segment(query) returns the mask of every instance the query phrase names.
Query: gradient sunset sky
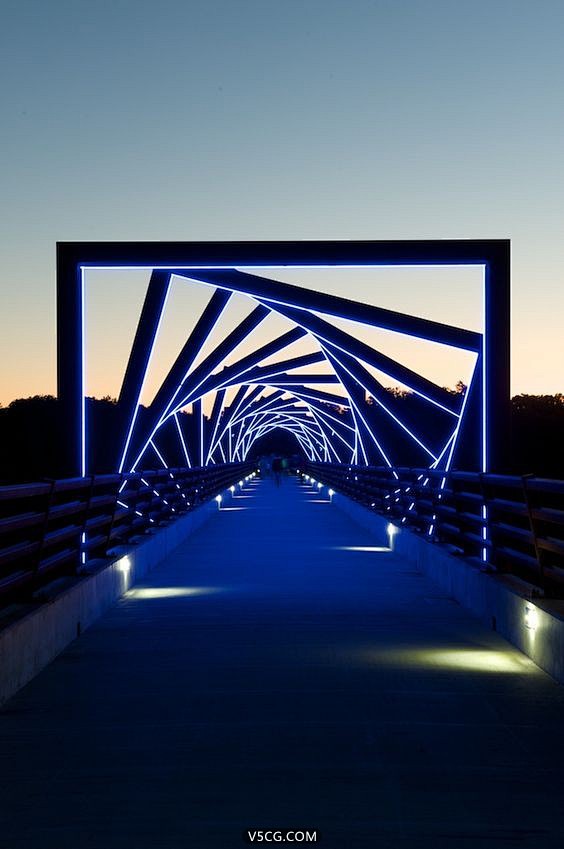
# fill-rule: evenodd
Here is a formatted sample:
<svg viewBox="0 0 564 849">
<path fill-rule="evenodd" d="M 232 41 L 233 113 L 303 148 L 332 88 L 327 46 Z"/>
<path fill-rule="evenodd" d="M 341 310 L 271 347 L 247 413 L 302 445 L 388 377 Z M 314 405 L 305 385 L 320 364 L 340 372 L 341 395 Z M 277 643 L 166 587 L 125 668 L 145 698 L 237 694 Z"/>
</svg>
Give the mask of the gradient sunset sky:
<svg viewBox="0 0 564 849">
<path fill-rule="evenodd" d="M 507 238 L 512 239 L 512 392 L 551 393 L 564 391 L 564 10 L 562 0 L 465 2 L 289 0 L 225 0 L 150 2 L 146 0 L 3 0 L 0 86 L 2 90 L 0 403 L 19 397 L 55 392 L 55 244 L 57 240 L 201 240 Z M 352 280 L 346 297 L 363 297 Z M 460 296 L 460 324 L 464 324 L 466 301 Z M 126 294 L 117 311 L 127 311 Z"/>
</svg>

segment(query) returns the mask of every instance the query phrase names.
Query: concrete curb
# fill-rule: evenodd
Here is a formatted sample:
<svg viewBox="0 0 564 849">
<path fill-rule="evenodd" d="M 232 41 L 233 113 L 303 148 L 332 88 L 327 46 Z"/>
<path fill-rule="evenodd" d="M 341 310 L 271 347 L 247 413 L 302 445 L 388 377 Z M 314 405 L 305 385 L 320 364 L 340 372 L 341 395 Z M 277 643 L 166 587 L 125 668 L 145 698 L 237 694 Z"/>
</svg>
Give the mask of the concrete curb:
<svg viewBox="0 0 564 849">
<path fill-rule="evenodd" d="M 33 678 L 78 636 L 115 603 L 126 591 L 160 563 L 188 537 L 217 511 L 219 505 L 213 500 L 141 539 L 136 545 L 119 548 L 111 561 L 101 561 L 93 572 L 77 577 L 72 584 L 66 583 L 65 588 L 0 630 L 0 704 L 6 701 Z M 221 495 L 224 499 L 232 494 L 227 490 Z"/>
<path fill-rule="evenodd" d="M 564 602 L 533 597 L 533 587 L 520 579 L 489 573 L 452 554 L 439 544 L 435 544 L 399 525 L 393 525 L 394 531 L 390 534 L 388 520 L 341 494 L 335 493 L 332 499 L 336 506 L 374 534 L 380 545 L 387 546 L 424 574 L 463 606 L 499 633 L 559 682 L 564 683 Z"/>
</svg>

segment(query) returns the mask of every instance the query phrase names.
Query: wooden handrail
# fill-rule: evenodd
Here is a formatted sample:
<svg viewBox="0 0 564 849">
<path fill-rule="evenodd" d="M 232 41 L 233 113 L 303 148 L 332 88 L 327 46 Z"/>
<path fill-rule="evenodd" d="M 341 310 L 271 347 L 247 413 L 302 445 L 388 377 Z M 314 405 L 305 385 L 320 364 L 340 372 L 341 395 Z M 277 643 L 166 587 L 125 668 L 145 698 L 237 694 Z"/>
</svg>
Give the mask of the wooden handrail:
<svg viewBox="0 0 564 849">
<path fill-rule="evenodd" d="M 302 468 L 316 479 L 397 523 L 425 536 L 432 542 L 444 543 L 487 570 L 513 574 L 531 583 L 534 591 L 564 599 L 564 481 L 527 476 L 525 481 L 522 477 L 455 470 L 451 472 L 417 468 L 390 468 L 307 462 Z"/>
<path fill-rule="evenodd" d="M 28 601 L 47 583 L 62 576 L 79 574 L 94 559 L 106 557 L 117 545 L 130 543 L 150 529 L 173 520 L 211 498 L 234 483 L 253 468 L 251 464 L 234 463 L 201 468 L 180 468 L 139 472 L 125 475 L 113 474 L 21 484 L 0 487 L 0 605 L 21 601 Z"/>
</svg>

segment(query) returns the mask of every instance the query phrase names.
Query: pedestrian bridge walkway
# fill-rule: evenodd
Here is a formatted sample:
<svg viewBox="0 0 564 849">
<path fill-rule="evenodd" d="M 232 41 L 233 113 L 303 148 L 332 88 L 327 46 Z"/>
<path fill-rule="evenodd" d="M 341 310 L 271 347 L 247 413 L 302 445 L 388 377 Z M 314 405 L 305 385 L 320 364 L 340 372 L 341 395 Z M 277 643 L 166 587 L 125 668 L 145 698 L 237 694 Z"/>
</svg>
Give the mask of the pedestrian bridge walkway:
<svg viewBox="0 0 564 849">
<path fill-rule="evenodd" d="M 318 845 L 331 849 L 362 847 L 554 847 L 562 845 L 563 691 L 556 683 L 498 635 L 481 624 L 332 504 L 327 496 L 287 478 L 278 489 L 272 480 L 250 482 L 141 584 L 135 587 L 0 711 L 3 788 L 0 800 L 0 845 L 13 849 L 172 849 L 243 846 L 242 832 L 263 829 L 319 830 Z"/>
</svg>

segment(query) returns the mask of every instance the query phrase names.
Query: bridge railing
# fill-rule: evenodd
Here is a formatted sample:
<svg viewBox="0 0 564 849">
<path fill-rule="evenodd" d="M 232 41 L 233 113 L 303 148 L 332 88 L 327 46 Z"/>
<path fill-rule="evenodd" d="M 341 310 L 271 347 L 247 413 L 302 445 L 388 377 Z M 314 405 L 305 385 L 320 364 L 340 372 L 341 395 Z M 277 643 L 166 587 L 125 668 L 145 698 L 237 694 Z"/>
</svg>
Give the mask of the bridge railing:
<svg viewBox="0 0 564 849">
<path fill-rule="evenodd" d="M 249 464 L 236 463 L 200 468 L 178 468 L 123 475 L 115 474 L 40 482 L 0 487 L 0 605 L 31 600 L 38 597 L 43 587 L 59 577 L 80 574 L 93 559 L 104 557 L 116 546 L 129 543 L 155 527 L 166 523 L 208 501 L 249 473 L 254 467 Z"/>
<path fill-rule="evenodd" d="M 483 569 L 515 575 L 534 585 L 542 594 L 564 598 L 564 482 L 529 476 L 522 477 L 454 471 L 448 473 L 426 469 L 396 468 L 357 466 L 323 463 L 308 463 L 303 469 L 314 478 L 388 518 L 393 523 L 406 527 L 432 541 L 447 544 L 452 552 L 471 560 Z"/>
</svg>

